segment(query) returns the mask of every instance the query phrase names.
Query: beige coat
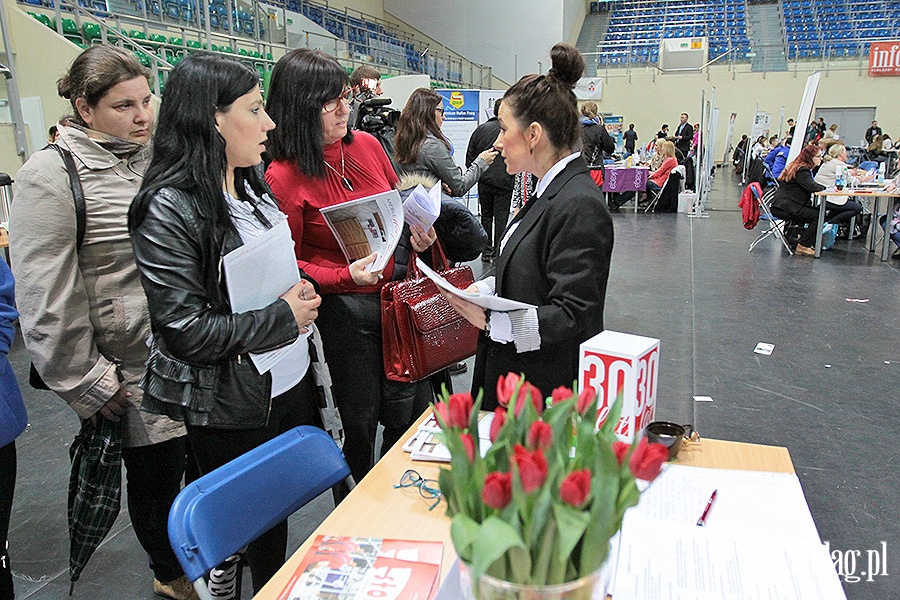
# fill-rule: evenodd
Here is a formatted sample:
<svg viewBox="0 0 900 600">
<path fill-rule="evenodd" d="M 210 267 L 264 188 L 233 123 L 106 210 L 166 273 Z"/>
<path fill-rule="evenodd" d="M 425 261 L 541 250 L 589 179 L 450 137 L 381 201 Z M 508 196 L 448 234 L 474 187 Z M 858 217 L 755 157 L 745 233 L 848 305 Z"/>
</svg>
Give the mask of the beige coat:
<svg viewBox="0 0 900 600">
<path fill-rule="evenodd" d="M 16 188 L 10 216 L 10 254 L 16 282 L 16 298 L 26 346 L 37 370 L 47 385 L 68 403 L 83 420 L 92 415 L 109 400 L 122 384 L 134 395 L 124 417 L 125 446 L 132 447 L 157 443 L 186 434 L 183 425 L 166 417 L 139 411 L 142 393 L 138 385 L 148 353 L 146 342 L 150 329 L 147 303 L 136 267 L 127 226 L 127 213 L 150 159 L 149 147 L 121 158 L 87 135 L 86 130 L 66 124 L 60 124 L 58 145 L 71 150 L 83 187 L 86 204 L 86 234 L 80 252 L 76 247 L 76 220 L 73 196 L 64 164 L 57 152 L 51 149 L 36 152 L 16 174 Z"/>
</svg>

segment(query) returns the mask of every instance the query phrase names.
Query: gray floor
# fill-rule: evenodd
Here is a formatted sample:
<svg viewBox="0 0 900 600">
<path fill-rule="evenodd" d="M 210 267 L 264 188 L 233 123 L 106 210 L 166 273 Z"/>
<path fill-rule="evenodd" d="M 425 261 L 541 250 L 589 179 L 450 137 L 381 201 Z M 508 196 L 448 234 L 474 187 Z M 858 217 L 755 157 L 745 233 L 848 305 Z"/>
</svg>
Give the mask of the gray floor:
<svg viewBox="0 0 900 600">
<path fill-rule="evenodd" d="M 606 312 L 607 328 L 661 339 L 658 417 L 694 424 L 704 436 L 788 446 L 821 536 L 844 558 L 857 558 L 855 572 L 867 571 L 867 551 L 880 551 L 886 543 L 887 574 L 844 583 L 850 600 L 900 598 L 900 523 L 898 519 L 900 454 L 895 445 L 900 427 L 897 411 L 900 382 L 900 260 L 882 263 L 859 242 L 839 242 L 819 260 L 789 256 L 771 239 L 749 254 L 746 249 L 757 233 L 744 230 L 736 206 L 740 186 L 724 171 L 715 180 L 709 219 L 690 219 L 683 215 L 614 214 L 616 239 Z M 19 599 L 62 599 L 68 594 L 65 500 L 68 471 L 67 449 L 77 429 L 76 418 L 53 394 L 25 389 L 31 424 L 18 443 L 20 461 L 10 543 Z M 87 566 L 72 599 L 152 599 L 150 573 L 124 511 L 110 536 Z M 323 497 L 293 517 L 291 545 L 298 545 L 331 508 L 330 500 Z M 27 359 L 20 339 L 9 354 L 20 381 L 27 381 Z M 752 353 L 759 341 L 775 344 L 774 354 L 767 357 Z M 692 395 L 712 395 L 713 403 L 693 403 Z M 466 374 L 455 381 L 460 389 L 468 385 Z"/>
</svg>

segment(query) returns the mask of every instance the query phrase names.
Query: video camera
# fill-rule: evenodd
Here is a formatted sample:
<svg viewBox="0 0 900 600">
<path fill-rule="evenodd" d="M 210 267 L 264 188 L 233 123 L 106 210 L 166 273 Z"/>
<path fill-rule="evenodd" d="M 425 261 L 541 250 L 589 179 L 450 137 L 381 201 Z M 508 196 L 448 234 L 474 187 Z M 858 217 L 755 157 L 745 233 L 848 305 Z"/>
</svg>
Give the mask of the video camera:
<svg viewBox="0 0 900 600">
<path fill-rule="evenodd" d="M 376 133 L 381 131 L 385 128 L 394 128 L 400 115 L 400 111 L 390 107 L 392 100 L 388 98 L 369 97 L 361 102 L 357 119 L 357 128 L 370 133 Z"/>
</svg>

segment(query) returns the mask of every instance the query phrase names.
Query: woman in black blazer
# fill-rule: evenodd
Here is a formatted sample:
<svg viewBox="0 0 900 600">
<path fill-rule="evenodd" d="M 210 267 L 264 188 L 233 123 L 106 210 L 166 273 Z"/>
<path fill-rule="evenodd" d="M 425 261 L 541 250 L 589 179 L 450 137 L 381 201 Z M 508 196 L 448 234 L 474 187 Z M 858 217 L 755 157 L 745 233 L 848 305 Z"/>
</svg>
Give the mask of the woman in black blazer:
<svg viewBox="0 0 900 600">
<path fill-rule="evenodd" d="M 539 177 L 534 197 L 516 214 L 501 242 L 495 275 L 474 284 L 481 291 L 532 304 L 537 308 L 489 313 L 474 304 L 453 297 L 450 301 L 458 311 L 483 332 L 479 340 L 473 379 L 473 394 L 484 390 L 484 409 L 497 407 L 496 386 L 499 377 L 508 373 L 521 373 L 547 397 L 557 386 L 572 386 L 577 378 L 580 344 L 603 330 L 603 313 L 613 240 L 612 222 L 598 186 L 592 181 L 580 152 L 580 132 L 576 99 L 572 89 L 586 67 L 580 52 L 571 46 L 559 44 L 551 49 L 552 68 L 547 75 L 527 75 L 506 92 L 498 116 L 502 130 L 494 146 L 503 153 L 509 174 L 528 171 Z"/>
<path fill-rule="evenodd" d="M 813 193 L 824 190 L 825 186 L 818 183 L 813 178 L 812 169 L 819 167 L 822 163 L 823 151 L 817 144 L 810 144 L 803 148 L 797 157 L 783 170 L 778 179 L 780 185 L 773 196 L 771 210 L 774 217 L 798 224 L 807 224 L 806 228 L 802 230 L 795 251 L 797 255 L 815 256 L 814 249 L 819 212 L 812 204 L 811 197 Z"/>
</svg>

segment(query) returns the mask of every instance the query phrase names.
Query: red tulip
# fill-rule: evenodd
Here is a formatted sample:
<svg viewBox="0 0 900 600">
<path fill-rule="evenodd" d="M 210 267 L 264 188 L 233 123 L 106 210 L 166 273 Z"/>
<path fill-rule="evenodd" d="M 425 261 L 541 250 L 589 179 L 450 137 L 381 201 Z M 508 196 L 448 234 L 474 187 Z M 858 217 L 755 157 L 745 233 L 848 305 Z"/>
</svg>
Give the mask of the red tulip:
<svg viewBox="0 0 900 600">
<path fill-rule="evenodd" d="M 461 434 L 460 438 L 464 446 L 469 463 L 473 463 L 475 459 L 475 445 L 474 440 L 471 434 Z"/>
<path fill-rule="evenodd" d="M 660 444 L 648 443 L 646 438 L 642 438 L 638 446 L 633 453 L 631 457 L 630 464 L 631 471 L 637 479 L 648 481 L 653 481 L 659 474 L 662 465 L 668 458 L 668 451 L 666 447 Z"/>
<path fill-rule="evenodd" d="M 589 469 L 585 469 L 580 471 L 575 471 L 571 473 L 561 482 L 560 489 L 560 498 L 568 504 L 576 508 L 580 508 L 589 497 L 591 486 L 591 474 Z"/>
<path fill-rule="evenodd" d="M 571 389 L 564 386 L 559 386 L 553 390 L 551 394 L 552 404 L 556 404 L 563 401 L 567 400 L 572 397 L 573 393 Z"/>
<path fill-rule="evenodd" d="M 487 475 L 485 479 L 482 491 L 482 500 L 488 506 L 495 509 L 503 509 L 512 501 L 512 473 L 508 473 L 492 472 Z"/>
<path fill-rule="evenodd" d="M 525 493 L 529 493 L 542 486 L 546 478 L 548 470 L 548 464 L 541 450 L 536 450 L 532 453 L 522 446 L 517 444 L 514 448 L 514 453 L 511 459 L 517 467 L 522 484 Z"/>
<path fill-rule="evenodd" d="M 495 442 L 500 431 L 506 421 L 507 415 L 506 409 L 502 407 L 497 407 L 494 412 L 493 420 L 490 427 L 490 431 L 489 435 L 491 442 Z"/>
<path fill-rule="evenodd" d="M 579 414 L 580 415 L 584 416 L 595 397 L 595 392 L 594 388 L 589 386 L 585 388 L 580 392 L 576 405 L 576 409 Z"/>
<path fill-rule="evenodd" d="M 498 380 L 497 385 L 497 397 L 499 405 L 506 407 L 509 403 L 515 390 L 521 379 L 519 375 L 511 372 L 505 376 L 501 376 Z"/>
<path fill-rule="evenodd" d="M 613 445 L 613 450 L 620 466 L 622 465 L 628 452 L 630 448 L 630 445 L 620 441 L 616 441 Z"/>
<path fill-rule="evenodd" d="M 520 417 L 524 409 L 526 401 L 530 392 L 531 401 L 535 408 L 538 414 L 542 414 L 544 404 L 544 400 L 540 390 L 529 382 L 525 382 L 520 389 L 517 399 L 514 413 L 516 418 Z"/>
<path fill-rule="evenodd" d="M 450 422 L 449 407 L 446 402 L 439 402 L 434 405 L 434 413 L 439 417 L 438 422 L 439 424 L 443 424 L 443 426 L 450 427 Z"/>
<path fill-rule="evenodd" d="M 464 429 L 468 426 L 473 406 L 473 400 L 470 392 L 452 394 L 449 398 L 448 402 L 449 406 L 449 418 L 448 425 L 453 428 Z"/>
<path fill-rule="evenodd" d="M 553 433 L 551 426 L 543 421 L 535 421 L 530 428 L 527 437 L 527 444 L 530 449 L 535 450 L 545 450 L 551 446 Z"/>
</svg>

